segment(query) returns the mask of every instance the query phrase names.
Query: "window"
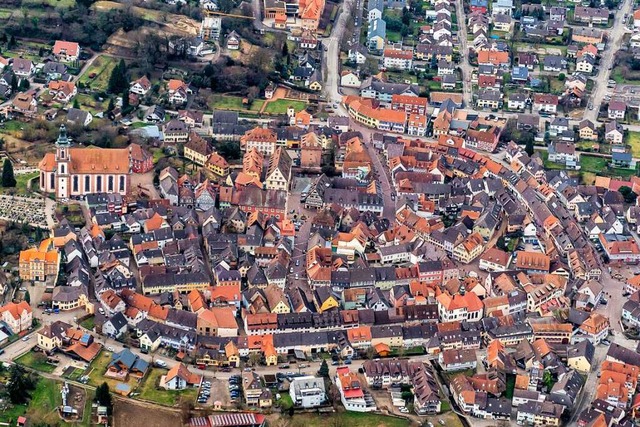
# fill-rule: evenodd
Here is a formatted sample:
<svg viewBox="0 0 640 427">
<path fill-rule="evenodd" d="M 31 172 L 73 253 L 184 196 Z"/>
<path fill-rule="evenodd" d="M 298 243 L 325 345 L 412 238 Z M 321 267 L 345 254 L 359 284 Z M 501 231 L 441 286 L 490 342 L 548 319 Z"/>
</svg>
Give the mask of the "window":
<svg viewBox="0 0 640 427">
<path fill-rule="evenodd" d="M 114 188 L 114 178 L 111 174 L 109 177 L 108 175 L 108 192 L 113 192 Z"/>
<path fill-rule="evenodd" d="M 85 176 L 84 179 L 84 189 L 85 193 L 89 193 L 91 192 L 90 187 L 90 176 Z"/>
<path fill-rule="evenodd" d="M 119 190 L 120 192 L 124 192 L 125 190 L 125 178 L 124 176 L 120 176 L 119 179 Z"/>
<path fill-rule="evenodd" d="M 50 187 L 51 189 L 55 189 L 55 173 L 51 173 L 50 176 Z"/>
<path fill-rule="evenodd" d="M 61 164 L 60 167 L 60 172 L 61 174 L 65 174 L 66 166 L 65 164 Z"/>
<path fill-rule="evenodd" d="M 102 192 L 102 176 L 98 176 L 97 178 L 96 176 L 96 191 L 98 192 Z"/>
<path fill-rule="evenodd" d="M 73 192 L 78 192 L 79 190 L 79 177 L 77 176 L 73 176 Z"/>
<path fill-rule="evenodd" d="M 45 176 L 44 172 L 41 172 L 40 175 L 40 187 L 43 188 L 44 188 L 45 184 Z"/>
</svg>

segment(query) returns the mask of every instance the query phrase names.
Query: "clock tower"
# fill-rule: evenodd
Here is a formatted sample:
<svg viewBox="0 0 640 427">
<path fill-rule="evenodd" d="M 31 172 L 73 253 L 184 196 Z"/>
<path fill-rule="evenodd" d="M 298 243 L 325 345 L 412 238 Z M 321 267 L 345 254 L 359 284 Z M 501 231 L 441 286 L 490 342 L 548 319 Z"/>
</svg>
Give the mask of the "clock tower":
<svg viewBox="0 0 640 427">
<path fill-rule="evenodd" d="M 59 134 L 55 144 L 56 148 L 55 162 L 56 160 L 56 195 L 58 199 L 68 198 L 70 192 L 69 188 L 70 182 L 69 173 L 70 157 L 70 153 L 69 149 L 71 144 L 67 136 L 65 124 L 61 124 Z"/>
</svg>

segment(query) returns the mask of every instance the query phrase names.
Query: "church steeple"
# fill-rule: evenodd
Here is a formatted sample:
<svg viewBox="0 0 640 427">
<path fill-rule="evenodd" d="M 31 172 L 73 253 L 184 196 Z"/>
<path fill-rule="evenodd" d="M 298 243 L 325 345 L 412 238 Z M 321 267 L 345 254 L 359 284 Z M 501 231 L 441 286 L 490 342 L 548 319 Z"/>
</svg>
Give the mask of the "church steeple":
<svg viewBox="0 0 640 427">
<path fill-rule="evenodd" d="M 59 134 L 55 144 L 57 145 L 55 146 L 69 146 L 70 142 L 67 135 L 66 126 L 62 123 L 59 130 Z"/>
</svg>

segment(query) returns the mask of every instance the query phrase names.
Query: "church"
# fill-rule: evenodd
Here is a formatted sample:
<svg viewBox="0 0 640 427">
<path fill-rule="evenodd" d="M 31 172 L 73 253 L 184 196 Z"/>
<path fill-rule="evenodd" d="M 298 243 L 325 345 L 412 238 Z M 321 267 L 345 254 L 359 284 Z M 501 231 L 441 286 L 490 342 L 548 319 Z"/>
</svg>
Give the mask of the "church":
<svg viewBox="0 0 640 427">
<path fill-rule="evenodd" d="M 93 193 L 117 193 L 125 196 L 129 189 L 131 173 L 131 157 L 129 149 L 77 148 L 72 148 L 71 143 L 67 136 L 65 126 L 61 125 L 59 135 L 55 145 L 56 153 L 47 153 L 39 164 L 40 176 L 39 186 L 41 191 L 47 193 L 54 193 L 57 199 L 67 199 L 73 196 L 78 196 Z"/>
</svg>

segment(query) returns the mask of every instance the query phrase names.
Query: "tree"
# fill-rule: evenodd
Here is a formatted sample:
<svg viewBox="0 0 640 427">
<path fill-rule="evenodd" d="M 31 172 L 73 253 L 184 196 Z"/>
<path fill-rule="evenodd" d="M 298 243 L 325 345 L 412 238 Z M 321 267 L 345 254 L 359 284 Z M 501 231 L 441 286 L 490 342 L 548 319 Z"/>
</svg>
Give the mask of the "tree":
<svg viewBox="0 0 640 427">
<path fill-rule="evenodd" d="M 80 105 L 77 97 L 75 98 L 74 99 L 73 104 L 73 108 L 78 109 L 80 108 Z"/>
<path fill-rule="evenodd" d="M 11 91 L 15 93 L 18 87 L 18 80 L 16 75 L 11 70 L 11 81 L 10 83 Z"/>
<path fill-rule="evenodd" d="M 8 188 L 16 186 L 16 181 L 14 175 L 13 167 L 11 161 L 7 158 L 4 162 L 3 166 L 2 181 L 2 187 Z"/>
<path fill-rule="evenodd" d="M 544 370 L 543 377 L 543 383 L 546 387 L 548 392 L 549 391 L 550 391 L 553 385 L 553 377 L 550 371 L 548 370 Z"/>
<path fill-rule="evenodd" d="M 10 381 L 7 387 L 7 393 L 11 402 L 14 404 L 26 404 L 30 397 L 30 392 L 34 387 L 34 383 L 23 368 L 18 365 L 13 365 L 10 369 Z"/>
<path fill-rule="evenodd" d="M 109 386 L 105 381 L 101 385 L 96 388 L 95 399 L 101 406 L 107 407 L 107 412 L 109 416 L 112 411 L 112 398 L 110 393 Z"/>
<path fill-rule="evenodd" d="M 534 144 L 532 139 L 531 139 L 526 142 L 525 151 L 529 156 L 532 156 L 534 153 Z"/>
<path fill-rule="evenodd" d="M 564 73 L 560 73 L 558 76 L 558 80 L 561 82 L 562 82 L 566 79 L 566 75 Z"/>
<path fill-rule="evenodd" d="M 624 198 L 626 203 L 633 204 L 635 203 L 637 196 L 637 194 L 633 192 L 631 188 L 627 186 L 621 186 L 618 191 L 622 194 Z"/>
<path fill-rule="evenodd" d="M 318 374 L 318 375 L 322 377 L 327 378 L 329 377 L 329 367 L 326 359 L 323 359 L 323 360 L 319 369 Z"/>
<path fill-rule="evenodd" d="M 113 69 L 108 82 L 108 92 L 113 93 L 120 93 L 129 86 L 126 77 L 126 65 L 123 59 Z"/>
<path fill-rule="evenodd" d="M 24 301 L 28 302 L 26 303 L 29 304 L 30 304 L 31 300 L 29 291 L 27 290 L 25 293 L 24 297 Z"/>
</svg>

